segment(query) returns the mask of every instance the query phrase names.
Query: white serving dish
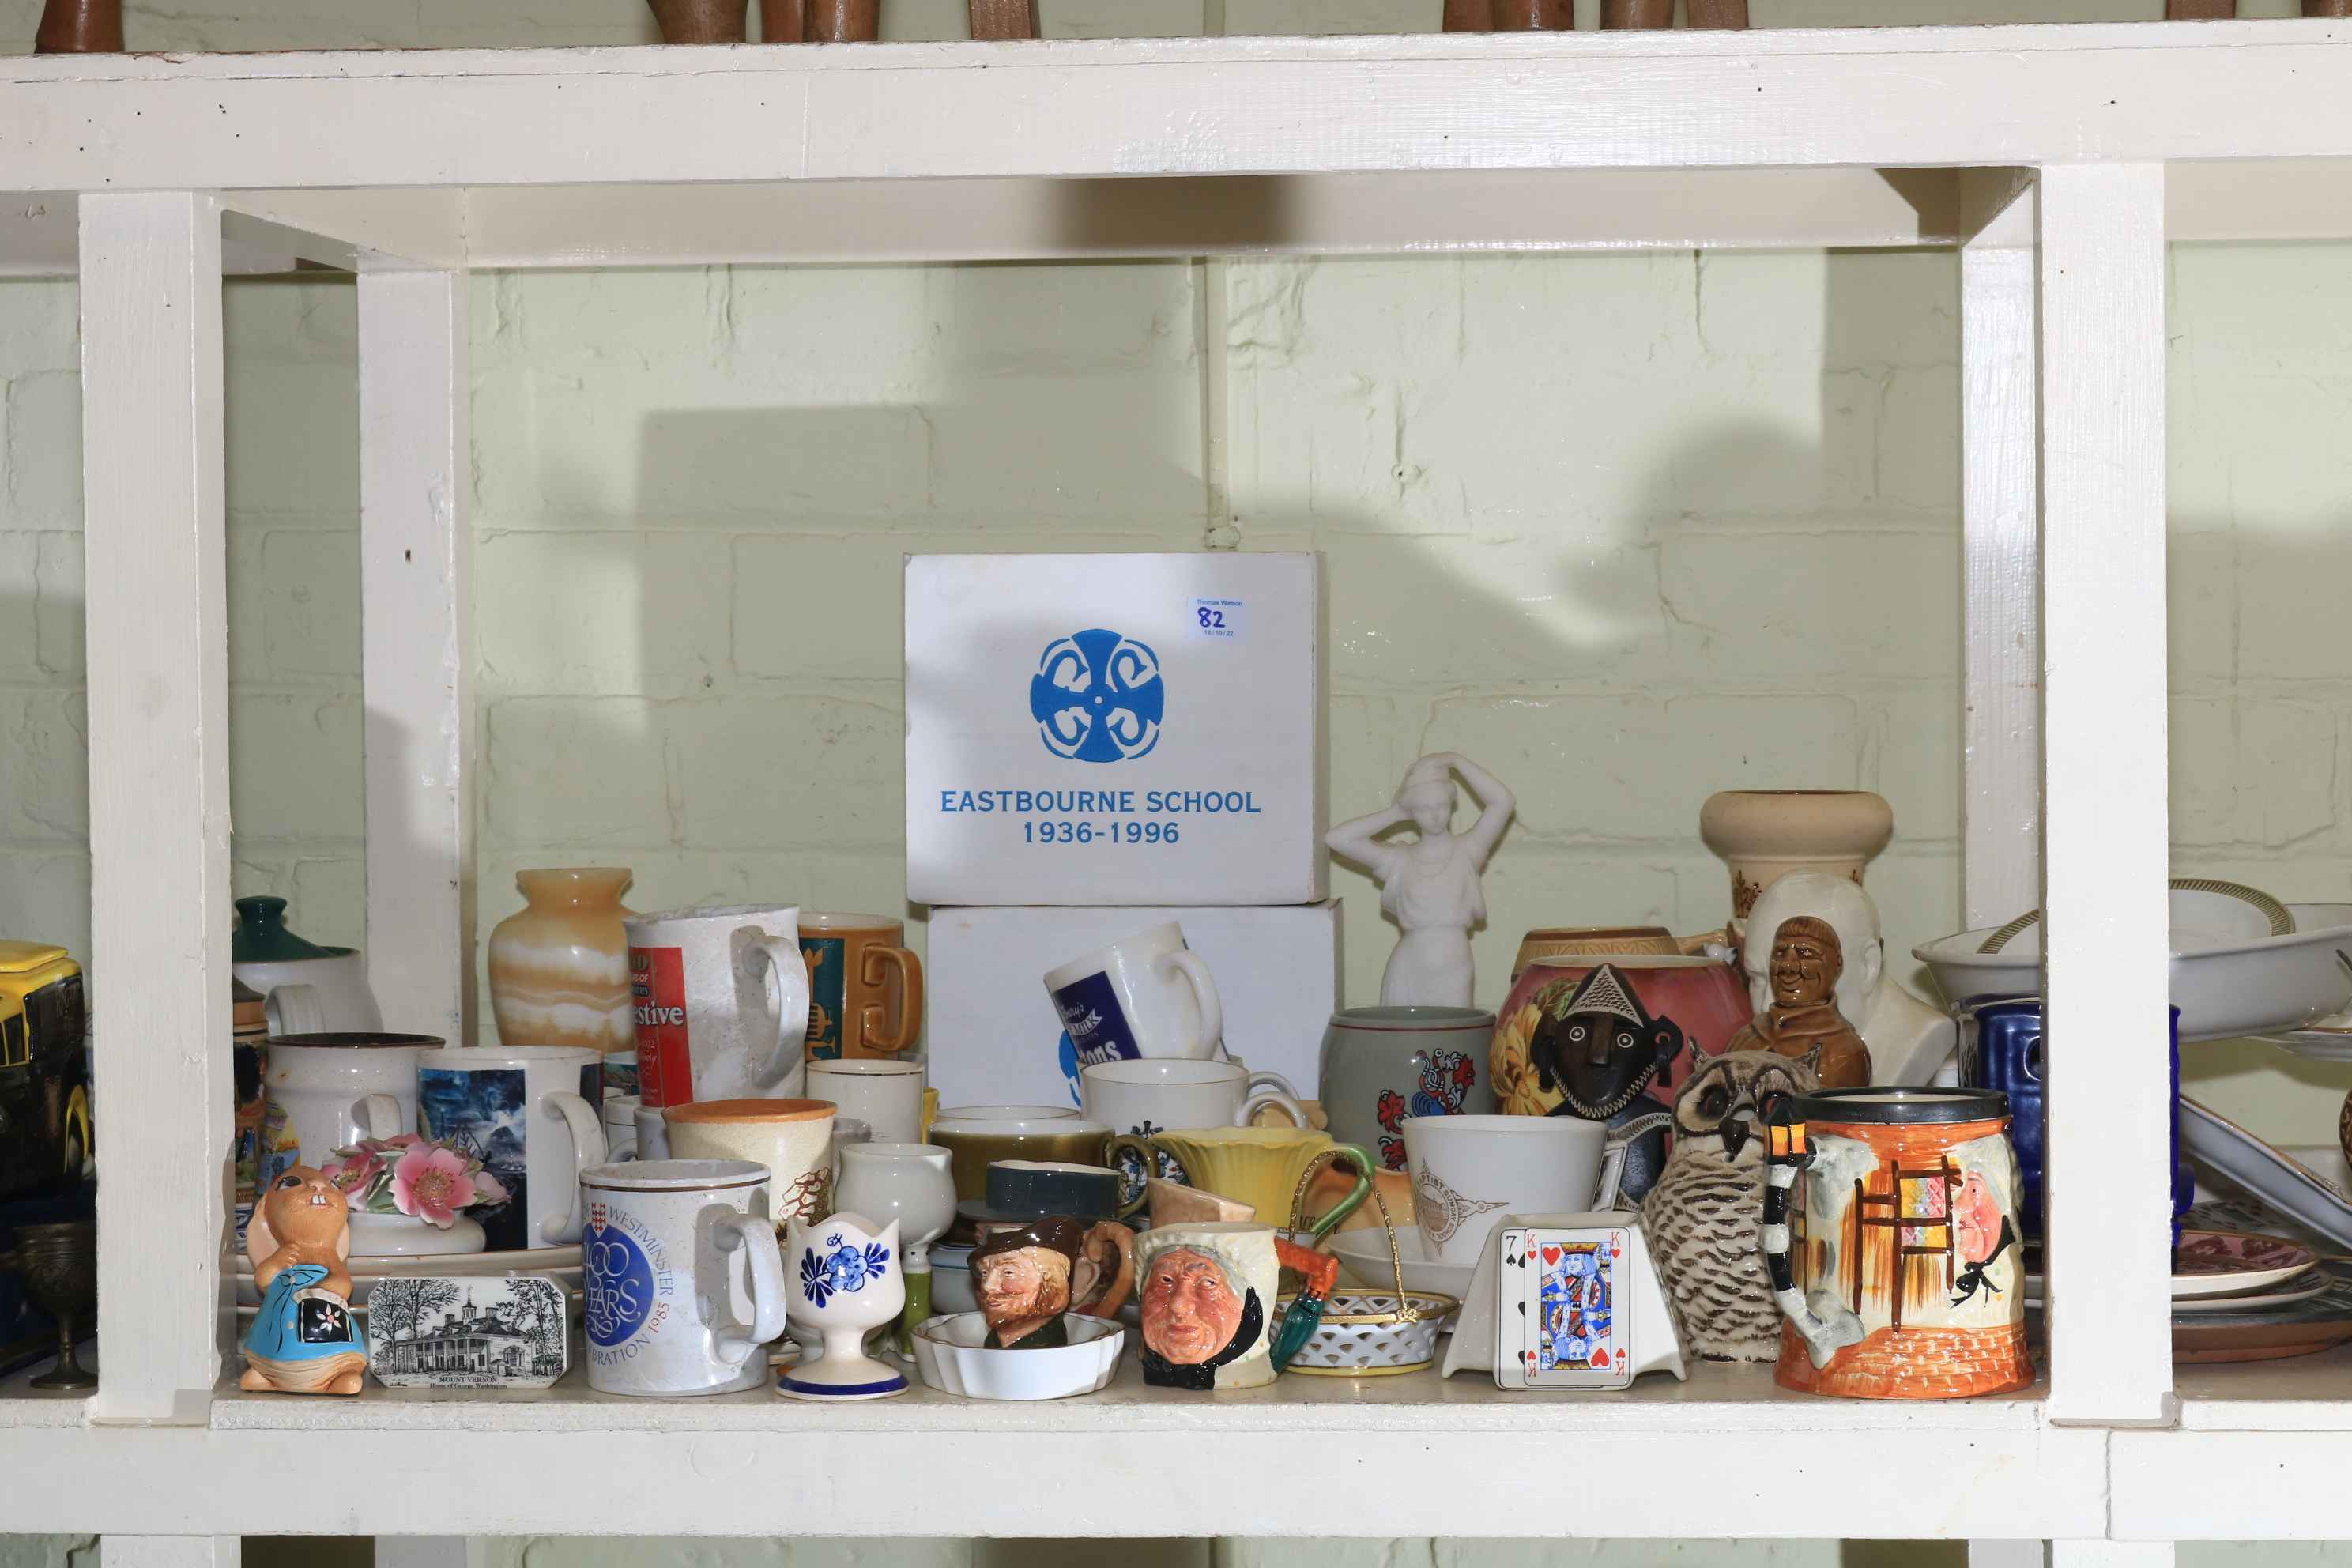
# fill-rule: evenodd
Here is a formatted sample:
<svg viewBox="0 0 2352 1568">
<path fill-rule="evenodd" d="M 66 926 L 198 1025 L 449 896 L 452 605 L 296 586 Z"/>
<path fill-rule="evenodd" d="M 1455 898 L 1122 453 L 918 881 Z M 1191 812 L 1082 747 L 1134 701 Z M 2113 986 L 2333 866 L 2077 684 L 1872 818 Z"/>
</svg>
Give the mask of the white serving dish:
<svg viewBox="0 0 2352 1568">
<path fill-rule="evenodd" d="M 1009 1350 L 986 1344 L 986 1320 L 976 1311 L 933 1316 L 916 1326 L 913 1336 L 919 1372 L 928 1387 L 962 1397 L 1008 1401 L 1043 1401 L 1098 1392 L 1110 1383 L 1125 1343 L 1126 1329 L 1109 1321 L 1074 1314 L 1063 1318 L 1071 1343 L 1062 1347 Z"/>
<path fill-rule="evenodd" d="M 2352 1248 L 2352 1170 L 2340 1149 L 2323 1146 L 2280 1148 L 2268 1144 L 2185 1094 L 2179 1100 L 2181 1146 L 2202 1170 L 2230 1189 L 2251 1197 L 2338 1247 Z"/>
<path fill-rule="evenodd" d="M 1423 1236 L 1415 1226 L 1400 1226 L 1396 1232 L 1397 1256 L 1406 1290 L 1448 1296 L 1458 1301 L 1467 1300 L 1475 1262 L 1454 1265 L 1439 1262 L 1425 1256 Z M 1328 1238 L 1328 1250 L 1341 1261 L 1343 1275 L 1370 1290 L 1394 1292 L 1397 1270 L 1392 1268 L 1385 1233 L 1376 1227 L 1338 1231 Z"/>
<path fill-rule="evenodd" d="M 2352 952 L 2352 904 L 2288 904 L 2297 929 L 2288 936 L 2244 935 L 2217 918 L 2219 906 L 2250 907 L 2214 895 L 2174 890 L 2170 1002 L 2180 1010 L 2179 1037 L 2184 1041 L 2212 1040 L 2298 1029 L 2352 1005 L 2352 963 L 2338 952 Z M 1956 1007 L 1997 996 L 2034 995 L 2042 990 L 2040 931 L 2039 923 L 2020 931 L 1996 954 L 1977 951 L 1997 928 L 1960 932 L 1916 947 L 1912 954 L 1928 966 L 1948 1001 Z M 2243 915 L 2230 917 L 2243 927 Z"/>
</svg>

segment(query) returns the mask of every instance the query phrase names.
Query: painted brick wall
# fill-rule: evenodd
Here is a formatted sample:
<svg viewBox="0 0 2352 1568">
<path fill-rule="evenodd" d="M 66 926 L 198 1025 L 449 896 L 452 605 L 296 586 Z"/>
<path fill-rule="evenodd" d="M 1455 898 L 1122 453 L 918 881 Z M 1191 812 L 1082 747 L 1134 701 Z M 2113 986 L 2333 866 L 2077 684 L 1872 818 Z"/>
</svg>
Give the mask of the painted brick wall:
<svg viewBox="0 0 2352 1568">
<path fill-rule="evenodd" d="M 1540 921 L 1660 920 L 1686 930 L 1721 918 L 1725 879 L 1692 832 L 1705 794 L 1738 782 L 1870 785 L 1894 799 L 1900 835 L 1871 877 L 1898 949 L 1957 921 L 1958 601 L 1955 265 L 1946 256 L 1847 254 L 731 271 L 489 278 L 474 287 L 483 928 L 512 907 L 515 867 L 595 859 L 636 867 L 641 906 L 730 896 L 894 909 L 900 903 L 896 555 L 910 549 L 1193 548 L 1214 528 L 1202 474 L 1201 289 L 1223 290 L 1232 530 L 1244 548 L 1320 548 L 1330 563 L 1334 810 L 1370 810 L 1421 750 L 1460 748 L 1508 778 L 1523 809 L 1493 873 L 1480 967 L 1492 992 L 1520 927 Z M 2179 865 L 2310 899 L 2342 898 L 2352 866 L 2351 664 L 2336 604 L 2352 554 L 2342 416 L 2352 391 L 2352 250 L 2181 249 L 2173 259 L 2174 819 Z M 287 894 L 313 937 L 362 939 L 352 300 L 347 283 L 268 281 L 229 288 L 230 584 L 236 887 Z M 77 348 L 69 285 L 5 282 L 0 305 L 0 931 L 87 946 Z M 134 47 L 627 43 L 651 37 L 638 0 L 175 2 L 131 11 Z M 2254 1048 L 2208 1048 L 2191 1071 L 2215 1103 L 2289 1141 L 2324 1141 L 2347 1078 Z M 1370 31 L 1433 25 L 1436 0 L 1227 0 L 1233 31 Z M 2024 0 L 1756 0 L 1759 24 L 2052 18 Z M 1193 0 L 1045 4 L 1049 32 L 1196 32 Z M 1827 1545 L 1546 1546 L 1544 1561 L 1835 1560 Z M 742 1544 L 697 1557 L 981 1562 L 991 1548 Z M 1350 993 L 1369 996 L 1389 945 L 1368 883 L 1349 873 Z M 893 36 L 951 36 L 954 0 L 890 0 Z M 1408 1541 L 1334 1549 L 1411 1565 L 1458 1555 L 1454 1546 Z M 491 1544 L 540 1568 L 594 1558 L 587 1542 Z M 1307 1568 L 1307 1547 L 1232 1543 L 1219 1557 Z M 2138 0 L 2069 0 L 2066 18 L 2152 16 Z M 0 0 L 0 38 L 29 37 L 37 0 Z M 6 1561 L 59 1561 L 67 1543 L 16 1542 Z"/>
</svg>

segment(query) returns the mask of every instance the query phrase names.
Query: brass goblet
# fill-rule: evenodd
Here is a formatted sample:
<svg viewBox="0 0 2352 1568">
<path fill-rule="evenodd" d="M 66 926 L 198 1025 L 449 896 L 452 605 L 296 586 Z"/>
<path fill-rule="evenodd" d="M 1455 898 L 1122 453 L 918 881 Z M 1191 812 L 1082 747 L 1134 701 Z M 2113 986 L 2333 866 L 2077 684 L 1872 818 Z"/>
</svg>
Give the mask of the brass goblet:
<svg viewBox="0 0 2352 1568">
<path fill-rule="evenodd" d="M 14 1258 L 25 1279 L 27 1296 L 58 1321 L 59 1341 L 58 1366 L 28 1381 L 33 1388 L 75 1390 L 95 1387 L 99 1379 L 78 1363 L 75 1328 L 95 1308 L 97 1298 L 95 1222 L 78 1221 L 31 1225 L 17 1228 Z"/>
</svg>

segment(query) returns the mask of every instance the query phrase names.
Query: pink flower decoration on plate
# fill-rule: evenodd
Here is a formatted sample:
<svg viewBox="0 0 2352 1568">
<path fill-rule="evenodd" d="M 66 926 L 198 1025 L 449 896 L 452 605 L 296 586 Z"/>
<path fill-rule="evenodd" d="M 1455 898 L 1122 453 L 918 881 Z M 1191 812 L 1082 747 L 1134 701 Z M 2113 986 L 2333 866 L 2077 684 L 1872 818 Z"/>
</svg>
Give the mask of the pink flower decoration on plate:
<svg viewBox="0 0 2352 1568">
<path fill-rule="evenodd" d="M 476 1179 L 467 1173 L 466 1160 L 449 1149 L 428 1145 L 409 1148 L 394 1167 L 392 1181 L 394 1205 L 399 1213 L 422 1217 L 440 1229 L 451 1226 L 458 1211 L 475 1201 Z"/>
<path fill-rule="evenodd" d="M 490 1205 L 505 1202 L 509 1194 L 500 1183 L 486 1170 L 473 1172 L 474 1202 L 478 1205 Z"/>
</svg>

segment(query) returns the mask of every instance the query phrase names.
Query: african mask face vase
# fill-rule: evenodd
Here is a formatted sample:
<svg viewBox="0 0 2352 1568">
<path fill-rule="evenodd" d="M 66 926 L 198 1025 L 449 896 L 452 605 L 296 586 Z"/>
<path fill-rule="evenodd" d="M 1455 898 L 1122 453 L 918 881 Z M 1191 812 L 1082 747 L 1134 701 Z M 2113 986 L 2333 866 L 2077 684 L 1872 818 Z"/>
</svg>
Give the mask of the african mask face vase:
<svg viewBox="0 0 2352 1568">
<path fill-rule="evenodd" d="M 1269 1383 L 1320 1319 L 1321 1304 L 1336 1275 L 1336 1260 L 1279 1238 L 1273 1226 L 1265 1224 L 1203 1222 L 1156 1227 L 1136 1240 L 1144 1380 L 1153 1386 L 1203 1390 L 1255 1387 Z M 1279 1321 L 1276 1315 L 1280 1270 L 1287 1265 L 1308 1276 L 1297 1305 Z"/>
<path fill-rule="evenodd" d="M 1749 1004 L 1736 966 L 1707 957 L 1632 956 L 1537 958 L 1515 982 L 1494 1032 L 1488 1064 L 1499 1107 L 1506 1114 L 1570 1116 L 1616 1126 L 1670 1106 L 1696 1058 L 1718 1054 L 1750 1020 Z M 1622 1186 L 1628 1199 L 1643 1198 L 1662 1170 L 1666 1150 L 1663 1135 L 1651 1135 L 1630 1145 Z"/>
<path fill-rule="evenodd" d="M 785 1253 L 788 1314 L 793 1324 L 814 1326 L 823 1336 L 823 1356 L 787 1367 L 778 1380 L 778 1391 L 786 1396 L 813 1401 L 851 1401 L 888 1397 L 907 1391 L 908 1379 L 887 1364 L 863 1354 L 862 1342 L 868 1331 L 898 1319 L 905 1303 L 905 1276 L 897 1220 L 880 1227 L 855 1214 L 841 1213 L 814 1226 L 793 1221 L 788 1227 Z"/>
<path fill-rule="evenodd" d="M 2009 1139 L 2007 1097 L 1997 1092 L 1886 1088 L 1767 1096 L 1762 1107 L 1767 1164 L 1761 1215 L 1765 1260 L 1776 1303 L 1784 1315 L 1775 1381 L 1787 1388 L 1853 1397 L 1942 1398 L 2008 1392 L 2028 1386 L 2035 1375 L 2024 1342 L 2023 1267 L 2017 1219 L 2021 1187 Z M 1802 1185 L 1803 1240 L 1793 1247 L 1789 1221 L 1792 1189 Z"/>
</svg>

